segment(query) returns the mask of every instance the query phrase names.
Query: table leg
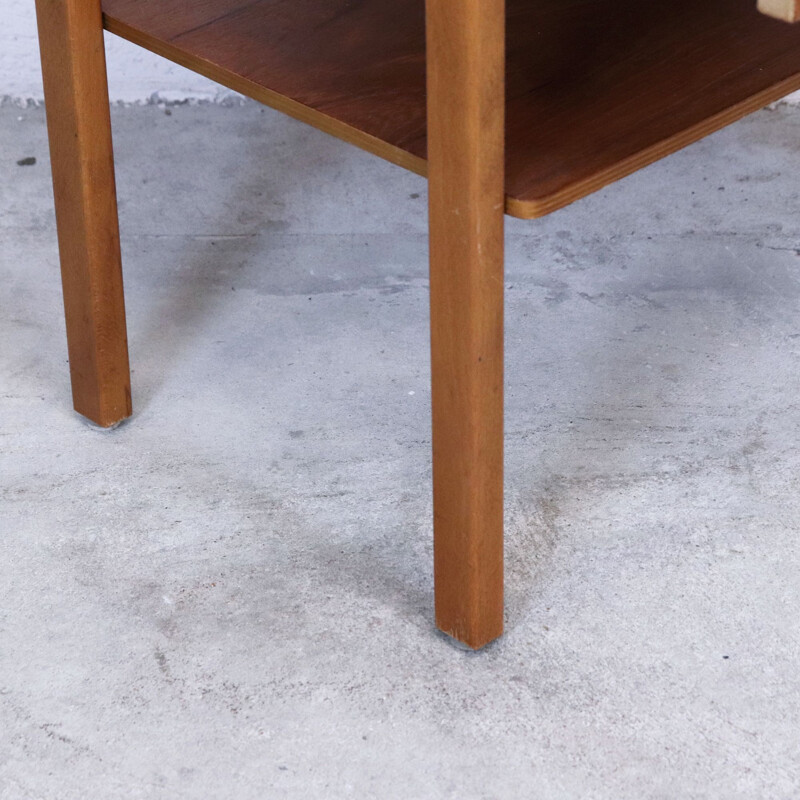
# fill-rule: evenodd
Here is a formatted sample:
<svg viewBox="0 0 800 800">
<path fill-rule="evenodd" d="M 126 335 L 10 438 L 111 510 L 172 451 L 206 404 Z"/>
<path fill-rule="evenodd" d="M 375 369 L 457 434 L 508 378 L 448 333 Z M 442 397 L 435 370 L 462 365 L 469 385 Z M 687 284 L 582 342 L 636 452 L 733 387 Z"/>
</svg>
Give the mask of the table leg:
<svg viewBox="0 0 800 800">
<path fill-rule="evenodd" d="M 758 0 L 758 9 L 763 13 L 776 18 L 789 22 L 795 22 L 800 21 L 800 0 Z"/>
<path fill-rule="evenodd" d="M 437 627 L 472 648 L 480 648 L 503 632 L 503 303 L 505 10 L 503 0 L 427 0 L 428 146 L 433 432 L 434 555 Z"/>
<path fill-rule="evenodd" d="M 101 426 L 111 426 L 131 414 L 130 382 L 109 107 L 100 0 L 36 0 L 57 222 L 74 409 Z"/>
</svg>

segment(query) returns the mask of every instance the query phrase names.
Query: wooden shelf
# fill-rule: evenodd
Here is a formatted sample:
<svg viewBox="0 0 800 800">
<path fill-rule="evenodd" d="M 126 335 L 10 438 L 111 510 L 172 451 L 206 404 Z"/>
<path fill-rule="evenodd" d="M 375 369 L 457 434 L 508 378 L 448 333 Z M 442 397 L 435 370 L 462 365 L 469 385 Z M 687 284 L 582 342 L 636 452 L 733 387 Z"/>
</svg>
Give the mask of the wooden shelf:
<svg viewBox="0 0 800 800">
<path fill-rule="evenodd" d="M 800 26 L 787 25 L 759 14 L 754 0 L 508 0 L 506 210 L 515 217 L 532 218 L 549 213 L 793 91 L 800 88 Z M 420 174 L 426 170 L 424 0 L 102 0 L 106 29 L 232 88 Z"/>
</svg>

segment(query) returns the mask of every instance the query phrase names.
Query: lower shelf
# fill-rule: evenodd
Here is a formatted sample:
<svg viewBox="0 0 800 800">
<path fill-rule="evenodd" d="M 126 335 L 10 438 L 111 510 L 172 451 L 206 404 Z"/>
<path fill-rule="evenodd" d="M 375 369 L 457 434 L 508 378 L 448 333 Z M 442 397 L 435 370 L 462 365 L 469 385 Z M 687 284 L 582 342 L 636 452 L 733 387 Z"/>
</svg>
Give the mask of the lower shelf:
<svg viewBox="0 0 800 800">
<path fill-rule="evenodd" d="M 758 14 L 754 0 L 508 0 L 506 211 L 521 218 L 541 217 L 672 152 L 800 87 L 800 29 Z M 426 168 L 424 0 L 102 0 L 106 29 L 225 85 L 422 175 Z"/>
</svg>

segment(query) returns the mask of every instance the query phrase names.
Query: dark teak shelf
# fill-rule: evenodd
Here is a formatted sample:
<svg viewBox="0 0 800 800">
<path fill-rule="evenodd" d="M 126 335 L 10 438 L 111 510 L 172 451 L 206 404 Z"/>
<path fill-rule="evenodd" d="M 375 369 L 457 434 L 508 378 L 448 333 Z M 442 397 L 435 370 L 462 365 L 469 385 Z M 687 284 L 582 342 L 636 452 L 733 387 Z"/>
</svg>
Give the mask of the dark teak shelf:
<svg viewBox="0 0 800 800">
<path fill-rule="evenodd" d="M 506 163 L 507 212 L 526 219 L 549 213 L 663 156 L 800 87 L 800 27 L 786 25 L 758 13 L 753 0 L 508 0 Z M 254 98 L 423 175 L 426 169 L 425 41 L 424 0 L 102 0 L 106 29 Z"/>
</svg>

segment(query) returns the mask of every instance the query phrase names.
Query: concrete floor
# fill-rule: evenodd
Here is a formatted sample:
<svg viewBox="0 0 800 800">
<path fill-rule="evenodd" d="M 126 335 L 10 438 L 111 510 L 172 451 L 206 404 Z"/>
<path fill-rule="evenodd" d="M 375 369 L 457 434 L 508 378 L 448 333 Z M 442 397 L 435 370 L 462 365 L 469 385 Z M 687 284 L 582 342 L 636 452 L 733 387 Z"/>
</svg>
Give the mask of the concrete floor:
<svg viewBox="0 0 800 800">
<path fill-rule="evenodd" d="M 508 223 L 507 312 L 507 635 L 479 655 L 458 651 L 432 627 L 430 462 L 425 181 L 254 104 L 238 107 L 117 108 L 113 111 L 136 415 L 113 433 L 92 429 L 71 411 L 43 110 L 0 108 L 0 798 L 19 798 L 459 798 L 797 798 L 800 794 L 800 181 L 800 111 L 781 108 L 759 114 L 544 221 Z"/>
</svg>

